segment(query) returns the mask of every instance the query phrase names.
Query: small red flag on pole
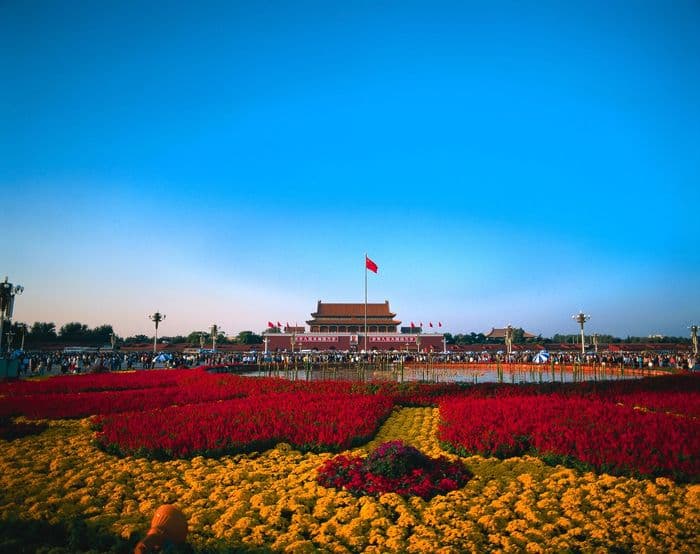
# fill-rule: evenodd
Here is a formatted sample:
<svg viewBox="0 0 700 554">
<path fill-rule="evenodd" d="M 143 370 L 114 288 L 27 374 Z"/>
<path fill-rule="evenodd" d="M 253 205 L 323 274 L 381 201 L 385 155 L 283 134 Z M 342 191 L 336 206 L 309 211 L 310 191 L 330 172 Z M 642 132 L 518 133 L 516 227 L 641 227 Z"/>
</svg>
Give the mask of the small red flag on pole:
<svg viewBox="0 0 700 554">
<path fill-rule="evenodd" d="M 378 271 L 378 265 L 372 260 L 366 256 L 366 269 L 367 269 L 375 273 L 379 272 Z"/>
<path fill-rule="evenodd" d="M 410 327 L 413 328 L 415 328 L 414 322 L 412 320 L 410 323 Z"/>
<path fill-rule="evenodd" d="M 270 321 L 268 321 L 268 327 L 270 328 L 274 328 L 274 324 Z"/>
<path fill-rule="evenodd" d="M 442 327 L 442 323 L 440 322 L 438 322 L 438 327 Z"/>
<path fill-rule="evenodd" d="M 433 324 L 431 321 L 429 324 L 430 329 L 431 328 L 433 328 Z"/>
<path fill-rule="evenodd" d="M 278 320 L 277 325 L 278 326 L 276 327 L 281 328 L 281 324 Z"/>
</svg>

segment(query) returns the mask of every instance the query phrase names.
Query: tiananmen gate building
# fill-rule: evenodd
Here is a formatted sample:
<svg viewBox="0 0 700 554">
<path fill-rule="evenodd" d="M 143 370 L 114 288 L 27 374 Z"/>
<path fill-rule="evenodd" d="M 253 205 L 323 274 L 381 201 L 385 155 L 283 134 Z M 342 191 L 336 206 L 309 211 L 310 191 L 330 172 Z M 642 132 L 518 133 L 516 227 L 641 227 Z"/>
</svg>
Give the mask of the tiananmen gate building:
<svg viewBox="0 0 700 554">
<path fill-rule="evenodd" d="M 365 349 L 365 303 L 331 303 L 318 301 L 316 310 L 307 322 L 310 332 L 300 332 L 268 333 L 264 335 L 267 351 L 290 350 L 317 350 L 360 351 Z M 399 333 L 398 328 L 401 323 L 390 309 L 389 301 L 382 303 L 370 303 L 366 304 L 367 328 L 367 350 L 390 351 L 407 351 L 440 352 L 445 349 L 444 336 L 440 333 Z"/>
</svg>

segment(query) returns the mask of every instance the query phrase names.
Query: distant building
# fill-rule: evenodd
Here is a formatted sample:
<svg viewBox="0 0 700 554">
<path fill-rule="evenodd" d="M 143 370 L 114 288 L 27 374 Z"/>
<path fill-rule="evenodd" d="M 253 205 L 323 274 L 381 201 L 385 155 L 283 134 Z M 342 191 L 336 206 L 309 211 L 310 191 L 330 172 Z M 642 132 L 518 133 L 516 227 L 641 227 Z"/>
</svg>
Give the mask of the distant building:
<svg viewBox="0 0 700 554">
<path fill-rule="evenodd" d="M 365 303 L 325 303 L 319 300 L 316 311 L 310 315 L 314 318 L 306 322 L 310 327 L 311 332 L 324 333 L 354 333 L 365 332 Z M 370 303 L 366 304 L 367 326 L 367 332 L 395 333 L 401 322 L 394 319 L 397 315 L 389 310 L 389 301 L 382 303 Z"/>
<path fill-rule="evenodd" d="M 365 303 L 329 303 L 318 301 L 316 311 L 311 314 L 312 319 L 307 321 L 311 332 L 305 332 L 303 327 L 285 327 L 284 332 L 269 332 L 264 334 L 265 347 L 266 351 L 312 350 L 325 351 L 356 351 L 365 350 L 365 344 L 368 351 L 402 351 L 441 352 L 445 348 L 444 337 L 441 333 L 422 334 L 420 329 L 414 328 L 410 334 L 399 333 L 398 329 L 401 323 L 390 309 L 389 302 L 367 304 L 367 332 L 365 337 Z"/>
<path fill-rule="evenodd" d="M 497 339 L 505 339 L 506 335 L 506 328 L 492 328 L 489 332 L 484 335 L 486 338 Z M 534 334 L 523 331 L 523 339 L 531 339 L 536 338 L 539 336 Z"/>
</svg>

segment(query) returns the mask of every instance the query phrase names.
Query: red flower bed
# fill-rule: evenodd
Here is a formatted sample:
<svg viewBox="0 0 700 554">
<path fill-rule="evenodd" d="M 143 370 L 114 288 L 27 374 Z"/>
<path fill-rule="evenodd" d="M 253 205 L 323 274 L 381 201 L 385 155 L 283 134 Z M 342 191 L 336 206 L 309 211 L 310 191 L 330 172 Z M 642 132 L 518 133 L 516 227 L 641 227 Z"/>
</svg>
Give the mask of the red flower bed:
<svg viewBox="0 0 700 554">
<path fill-rule="evenodd" d="M 398 441 L 391 441 L 379 445 L 375 451 L 365 458 L 354 456 L 340 455 L 324 463 L 318 471 L 317 480 L 322 486 L 346 490 L 356 495 L 373 495 L 378 496 L 384 493 L 394 492 L 403 496 L 419 496 L 427 500 L 438 494 L 443 494 L 462 487 L 471 478 L 471 474 L 461 462 L 453 462 L 444 457 L 430 458 L 415 448 Z"/>
<path fill-rule="evenodd" d="M 673 392 L 660 394 L 655 392 L 634 392 L 627 394 L 611 394 L 608 398 L 613 401 L 617 402 L 629 407 L 634 407 L 646 410 L 675 414 L 693 417 L 700 417 L 700 393 L 694 392 Z"/>
<path fill-rule="evenodd" d="M 111 391 L 50 393 L 51 388 L 80 391 L 86 385 L 80 376 L 66 377 L 53 386 L 51 378 L 40 394 L 15 395 L 0 399 L 0 416 L 22 415 L 37 419 L 44 418 L 51 419 L 85 417 L 91 415 L 115 413 L 144 409 L 148 410 L 176 405 L 192 404 L 248 396 L 311 390 L 320 394 L 352 393 L 356 386 L 351 382 L 319 382 L 293 381 L 276 378 L 254 378 L 231 375 L 212 374 L 197 370 L 167 370 L 148 372 L 149 378 L 138 382 L 149 385 L 145 388 L 124 390 L 125 384 Z M 112 374 L 116 377 L 127 377 L 127 374 Z M 358 392 L 369 389 L 362 386 Z M 126 379 L 133 384 L 137 382 Z"/>
<path fill-rule="evenodd" d="M 439 439 L 461 454 L 479 453 L 503 458 L 528 453 L 537 454 L 553 461 L 578 462 L 583 466 L 618 474 L 665 475 L 694 480 L 700 475 L 700 436 L 697 419 L 669 415 L 659 412 L 644 412 L 625 405 L 621 406 L 612 401 L 555 395 L 498 397 L 489 399 L 477 398 L 452 398 L 444 400 L 440 405 L 441 421 Z"/>
<path fill-rule="evenodd" d="M 172 407 L 144 412 L 133 412 L 96 417 L 94 422 L 98 430 L 96 437 L 98 444 L 109 451 L 122 454 L 164 458 L 186 457 L 199 454 L 212 455 L 224 452 L 248 451 L 272 446 L 278 442 L 287 442 L 300 449 L 313 451 L 345 449 L 370 439 L 393 408 L 393 401 L 387 396 L 301 393 L 300 392 L 252 396 L 220 402 Z"/>
<path fill-rule="evenodd" d="M 43 394 L 74 393 L 93 391 L 108 391 L 157 387 L 175 386 L 184 379 L 192 376 L 194 370 L 150 370 L 146 371 L 56 376 L 41 380 L 25 380 L 11 381 L 0 383 L 0 394 L 12 396 Z"/>
</svg>

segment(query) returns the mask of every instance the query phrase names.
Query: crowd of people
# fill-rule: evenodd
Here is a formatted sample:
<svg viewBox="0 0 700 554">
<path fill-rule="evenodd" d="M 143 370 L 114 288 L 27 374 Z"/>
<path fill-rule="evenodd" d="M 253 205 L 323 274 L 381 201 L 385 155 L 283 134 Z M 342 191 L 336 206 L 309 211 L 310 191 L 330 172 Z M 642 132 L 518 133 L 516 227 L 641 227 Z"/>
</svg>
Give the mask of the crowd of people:
<svg viewBox="0 0 700 554">
<path fill-rule="evenodd" d="M 152 353 L 97 353 L 91 352 L 79 353 L 53 352 L 24 352 L 18 356 L 19 365 L 18 372 L 21 376 L 69 374 L 110 371 L 163 368 L 164 367 L 189 367 L 192 362 L 185 357 L 174 355 L 168 360 L 159 362 Z"/>
<path fill-rule="evenodd" d="M 614 352 L 594 353 L 548 352 L 546 362 L 536 358 L 539 353 L 531 351 L 515 351 L 509 355 L 501 351 L 431 353 L 389 352 L 374 352 L 370 353 L 333 351 L 321 352 L 312 351 L 282 352 L 212 352 L 155 354 L 151 352 L 86 352 L 37 351 L 21 353 L 18 357 L 20 376 L 71 374 L 92 372 L 204 366 L 221 366 L 273 364 L 289 365 L 300 364 L 345 364 L 366 363 L 384 365 L 411 362 L 425 363 L 516 364 L 545 363 L 549 365 L 566 365 L 579 364 L 638 369 L 674 369 L 681 370 L 698 369 L 698 360 L 689 352 Z"/>
</svg>

